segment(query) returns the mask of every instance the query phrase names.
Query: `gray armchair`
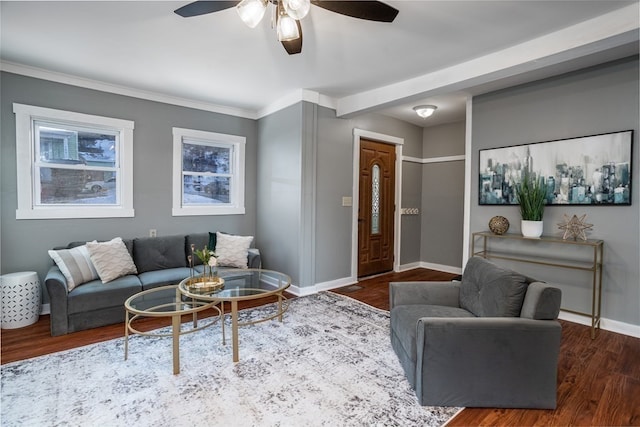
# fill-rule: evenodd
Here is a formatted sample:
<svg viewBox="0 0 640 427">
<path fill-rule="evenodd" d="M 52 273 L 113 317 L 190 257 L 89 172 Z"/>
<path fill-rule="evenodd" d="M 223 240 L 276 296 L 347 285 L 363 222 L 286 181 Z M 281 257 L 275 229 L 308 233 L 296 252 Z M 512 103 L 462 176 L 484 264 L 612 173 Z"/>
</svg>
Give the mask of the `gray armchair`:
<svg viewBox="0 0 640 427">
<path fill-rule="evenodd" d="M 520 408 L 556 408 L 558 358 L 562 328 L 557 320 L 561 297 L 560 290 L 511 271 L 503 269 L 482 258 L 474 257 L 468 261 L 461 281 L 443 282 L 390 282 L 391 342 L 409 381 L 422 405 L 440 406 Z"/>
</svg>

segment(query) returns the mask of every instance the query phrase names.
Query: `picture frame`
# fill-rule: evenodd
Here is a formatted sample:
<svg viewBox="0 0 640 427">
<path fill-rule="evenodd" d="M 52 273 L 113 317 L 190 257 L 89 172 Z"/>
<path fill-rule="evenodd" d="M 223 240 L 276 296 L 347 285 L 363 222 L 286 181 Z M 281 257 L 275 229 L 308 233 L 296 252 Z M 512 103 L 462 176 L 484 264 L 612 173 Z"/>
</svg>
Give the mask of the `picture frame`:
<svg viewBox="0 0 640 427">
<path fill-rule="evenodd" d="M 617 132 L 488 149 L 479 150 L 479 196 L 478 200 L 480 205 L 518 205 L 515 187 L 520 184 L 523 174 L 528 171 L 537 179 L 542 179 L 547 189 L 547 205 L 631 206 L 632 180 L 632 159 L 633 129 Z"/>
</svg>

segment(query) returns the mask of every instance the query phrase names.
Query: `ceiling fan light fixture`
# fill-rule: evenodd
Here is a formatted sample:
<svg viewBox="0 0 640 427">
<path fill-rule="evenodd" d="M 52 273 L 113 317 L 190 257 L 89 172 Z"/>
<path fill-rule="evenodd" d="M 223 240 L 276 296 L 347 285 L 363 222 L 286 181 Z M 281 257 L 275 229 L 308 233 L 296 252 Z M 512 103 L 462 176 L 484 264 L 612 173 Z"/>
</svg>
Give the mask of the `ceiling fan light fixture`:
<svg viewBox="0 0 640 427">
<path fill-rule="evenodd" d="M 278 17 L 277 28 L 277 32 L 278 40 L 282 42 L 285 41 L 297 40 L 300 36 L 296 20 L 284 13 Z"/>
<path fill-rule="evenodd" d="M 285 10 L 290 17 L 294 19 L 299 20 L 303 19 L 309 12 L 311 4 L 310 0 L 283 0 Z"/>
<path fill-rule="evenodd" d="M 437 108 L 437 106 L 431 105 L 421 105 L 413 107 L 413 109 L 417 115 L 424 119 L 425 118 L 429 117 L 434 113 Z"/>
<path fill-rule="evenodd" d="M 262 19 L 265 13 L 267 5 L 267 0 L 243 0 L 237 5 L 236 9 L 239 15 L 242 20 L 247 26 L 251 28 L 255 28 Z"/>
</svg>

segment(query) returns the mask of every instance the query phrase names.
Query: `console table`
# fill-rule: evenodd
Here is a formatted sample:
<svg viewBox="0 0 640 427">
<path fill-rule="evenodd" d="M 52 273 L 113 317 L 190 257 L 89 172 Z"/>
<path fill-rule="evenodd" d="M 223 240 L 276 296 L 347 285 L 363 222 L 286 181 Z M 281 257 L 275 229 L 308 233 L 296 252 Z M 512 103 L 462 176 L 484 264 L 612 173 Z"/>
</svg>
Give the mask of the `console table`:
<svg viewBox="0 0 640 427">
<path fill-rule="evenodd" d="M 602 280 L 603 250 L 604 244 L 603 240 L 564 240 L 559 237 L 543 236 L 539 238 L 526 238 L 519 234 L 509 233 L 500 235 L 488 232 L 472 232 L 472 244 L 471 255 L 486 258 L 491 258 L 569 269 L 586 271 L 591 273 L 592 281 L 591 312 L 587 313 L 563 308 L 564 311 L 576 314 L 590 316 L 591 320 L 591 338 L 595 339 L 597 331 L 600 329 L 601 313 Z M 506 251 L 490 247 L 490 240 L 513 240 L 528 246 L 544 244 L 557 245 L 581 246 L 591 250 L 591 258 L 577 261 L 561 255 L 557 255 L 552 258 L 544 255 L 533 255 L 515 250 Z"/>
</svg>

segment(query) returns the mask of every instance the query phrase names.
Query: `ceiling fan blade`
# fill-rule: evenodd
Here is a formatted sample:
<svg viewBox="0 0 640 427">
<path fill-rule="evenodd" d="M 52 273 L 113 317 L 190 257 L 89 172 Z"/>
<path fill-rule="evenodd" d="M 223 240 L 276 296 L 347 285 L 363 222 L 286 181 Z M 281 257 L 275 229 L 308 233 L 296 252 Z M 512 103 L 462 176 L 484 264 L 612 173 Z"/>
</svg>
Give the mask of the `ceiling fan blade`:
<svg viewBox="0 0 640 427">
<path fill-rule="evenodd" d="M 302 32 L 302 28 L 299 20 L 296 20 L 296 24 L 297 24 L 300 37 L 294 40 L 286 41 L 281 42 L 286 51 L 290 55 L 301 53 L 302 49 L 303 37 Z"/>
<path fill-rule="evenodd" d="M 333 12 L 356 18 L 367 20 L 383 22 L 393 22 L 399 11 L 396 9 L 382 2 L 373 0 L 363 1 L 359 1 L 319 0 L 311 0 L 312 4 Z"/>
<path fill-rule="evenodd" d="M 196 1 L 188 4 L 174 11 L 177 14 L 183 17 L 191 17 L 216 12 L 236 6 L 241 1 Z"/>
</svg>

